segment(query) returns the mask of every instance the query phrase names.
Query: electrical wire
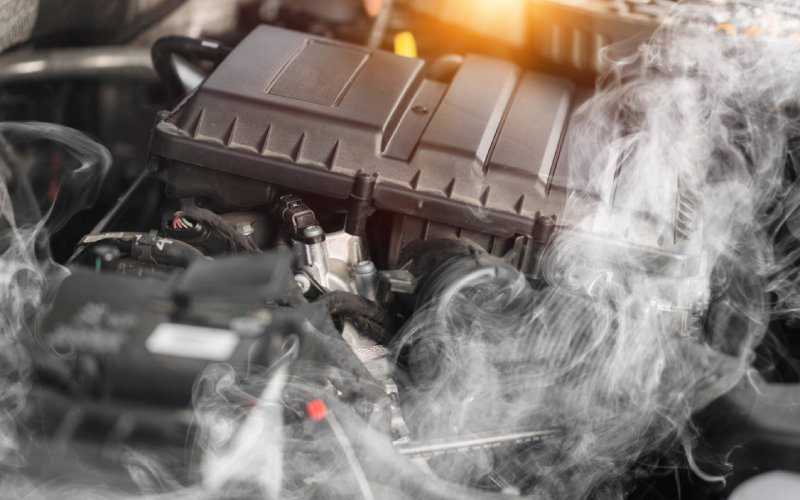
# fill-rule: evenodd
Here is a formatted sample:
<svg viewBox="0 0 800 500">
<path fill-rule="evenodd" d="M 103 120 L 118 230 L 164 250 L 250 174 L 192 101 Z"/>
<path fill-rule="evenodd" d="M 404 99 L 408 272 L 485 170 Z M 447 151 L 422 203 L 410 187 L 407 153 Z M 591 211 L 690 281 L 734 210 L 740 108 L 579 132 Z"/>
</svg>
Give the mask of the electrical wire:
<svg viewBox="0 0 800 500">
<path fill-rule="evenodd" d="M 174 99 L 181 99 L 186 92 L 175 65 L 174 56 L 180 56 L 191 61 L 204 60 L 219 64 L 233 49 L 215 40 L 198 39 L 182 36 L 166 36 L 156 41 L 152 46 L 151 55 L 154 69 Z"/>
<path fill-rule="evenodd" d="M 224 237 L 240 248 L 246 251 L 256 253 L 262 252 L 255 243 L 244 235 L 239 232 L 219 215 L 207 209 L 197 206 L 192 199 L 186 199 L 182 201 L 182 212 L 186 218 L 203 223 L 216 230 Z"/>
</svg>

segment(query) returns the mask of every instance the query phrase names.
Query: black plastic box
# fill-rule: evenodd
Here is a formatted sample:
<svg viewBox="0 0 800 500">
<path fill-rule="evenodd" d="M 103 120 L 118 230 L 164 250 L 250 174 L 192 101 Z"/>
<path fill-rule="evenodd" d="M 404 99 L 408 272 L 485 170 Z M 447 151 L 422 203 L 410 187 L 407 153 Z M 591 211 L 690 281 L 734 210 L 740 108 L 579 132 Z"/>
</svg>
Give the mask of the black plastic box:
<svg viewBox="0 0 800 500">
<path fill-rule="evenodd" d="M 467 56 L 449 81 L 433 77 L 423 61 L 270 27 L 260 27 L 250 34 L 197 90 L 159 123 L 154 131 L 152 150 L 163 168 L 172 169 L 171 181 L 191 185 L 193 176 L 207 174 L 207 169 L 265 182 L 286 190 L 343 200 L 349 195 L 357 172 L 378 173 L 373 203 L 377 209 L 394 213 L 427 226 L 420 236 L 429 238 L 431 226 L 451 228 L 459 237 L 465 231 L 489 238 L 481 244 L 496 253 L 509 250 L 512 237 L 531 234 L 536 212 L 561 216 L 569 178 L 559 154 L 576 100 L 576 89 L 568 80 L 522 71 L 514 64 L 479 56 Z M 209 183 L 202 194 L 213 195 L 225 186 Z M 236 198 L 236 188 L 215 196 Z"/>
</svg>

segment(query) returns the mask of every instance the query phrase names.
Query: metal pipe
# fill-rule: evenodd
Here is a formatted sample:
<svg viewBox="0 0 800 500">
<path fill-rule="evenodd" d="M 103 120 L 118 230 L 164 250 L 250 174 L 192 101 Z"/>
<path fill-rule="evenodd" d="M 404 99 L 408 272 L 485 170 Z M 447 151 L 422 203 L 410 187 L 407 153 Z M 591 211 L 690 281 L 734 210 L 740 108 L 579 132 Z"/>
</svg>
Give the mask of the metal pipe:
<svg viewBox="0 0 800 500">
<path fill-rule="evenodd" d="M 101 78 L 157 80 L 149 49 L 145 47 L 98 47 L 90 48 L 47 49 L 28 52 L 14 52 L 0 56 L 0 85 L 35 80 L 74 78 Z M 193 88 L 205 77 L 193 67 L 178 58 L 175 63 L 181 80 L 187 88 Z"/>
<path fill-rule="evenodd" d="M 563 432 L 555 427 L 548 429 L 520 429 L 502 432 L 491 432 L 421 441 L 416 441 L 396 445 L 397 451 L 402 455 L 410 457 L 420 457 L 425 458 L 442 454 L 481 449 L 491 448 L 503 445 L 512 445 L 541 442 L 545 440 L 562 436 Z"/>
<path fill-rule="evenodd" d="M 373 25 L 367 45 L 370 50 L 375 50 L 380 48 L 386 33 L 392 13 L 394 2 L 394 0 L 384 0 L 381 9 L 373 23 Z"/>
<path fill-rule="evenodd" d="M 103 47 L 99 48 L 84 48 L 52 49 L 18 53 L 14 52 L 0 57 L 0 84 L 39 79 L 51 79 L 106 76 L 117 78 L 136 78 L 155 79 L 156 75 L 153 69 L 149 51 L 145 48 L 113 47 Z"/>
<path fill-rule="evenodd" d="M 92 229 L 87 236 L 100 234 L 106 231 L 128 207 L 128 203 L 132 200 L 136 193 L 153 172 L 145 168 L 140 174 L 123 194 L 117 200 L 112 207 Z M 78 244 L 73 253 L 68 260 L 67 264 L 73 263 L 85 248 L 85 246 Z"/>
</svg>

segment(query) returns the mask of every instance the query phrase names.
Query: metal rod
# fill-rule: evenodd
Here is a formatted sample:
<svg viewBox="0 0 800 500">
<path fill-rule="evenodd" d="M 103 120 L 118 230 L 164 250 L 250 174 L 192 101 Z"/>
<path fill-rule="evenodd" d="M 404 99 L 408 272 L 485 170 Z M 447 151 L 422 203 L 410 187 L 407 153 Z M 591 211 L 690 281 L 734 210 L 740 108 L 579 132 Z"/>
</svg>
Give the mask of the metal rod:
<svg viewBox="0 0 800 500">
<path fill-rule="evenodd" d="M 0 57 L 0 83 L 8 83 L 41 79 L 54 79 L 76 77 L 89 77 L 140 78 L 156 80 L 148 50 L 143 48 L 109 47 L 98 48 L 52 49 L 20 53 L 11 53 Z"/>
<path fill-rule="evenodd" d="M 367 45 L 370 50 L 374 50 L 379 49 L 384 39 L 389 22 L 391 18 L 393 8 L 394 0 L 383 0 L 382 8 L 375 19 L 373 25 Z"/>
<path fill-rule="evenodd" d="M 502 432 L 492 432 L 420 441 L 413 441 L 409 443 L 396 445 L 397 451 L 402 455 L 410 457 L 428 457 L 442 454 L 497 447 L 503 445 L 511 445 L 540 442 L 562 436 L 563 432 L 556 428 L 531 430 L 521 429 Z"/>
<path fill-rule="evenodd" d="M 45 49 L 18 53 L 14 52 L 0 56 L 0 85 L 38 80 L 53 80 L 73 78 L 105 78 L 143 80 L 157 82 L 157 76 L 154 70 L 150 52 L 148 48 L 128 47 L 111 47 Z M 189 89 L 194 88 L 205 76 L 193 66 L 178 58 L 175 62 L 178 75 L 185 86 Z"/>
<path fill-rule="evenodd" d="M 129 187 L 117 200 L 110 210 L 106 214 L 93 228 L 87 235 L 95 235 L 103 232 L 112 224 L 113 224 L 120 215 L 127 207 L 127 205 L 144 182 L 152 173 L 150 170 L 145 168 Z M 83 250 L 83 246 L 79 245 L 68 260 L 68 264 L 73 262 Z"/>
</svg>

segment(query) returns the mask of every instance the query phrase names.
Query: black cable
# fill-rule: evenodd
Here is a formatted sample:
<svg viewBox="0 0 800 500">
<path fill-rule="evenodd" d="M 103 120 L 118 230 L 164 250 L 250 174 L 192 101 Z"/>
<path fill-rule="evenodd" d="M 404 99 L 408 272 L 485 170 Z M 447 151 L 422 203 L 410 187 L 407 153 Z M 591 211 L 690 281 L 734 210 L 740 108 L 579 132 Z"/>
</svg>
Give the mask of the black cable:
<svg viewBox="0 0 800 500">
<path fill-rule="evenodd" d="M 394 337 L 393 333 L 382 326 L 366 318 L 360 317 L 362 318 L 350 318 L 358 332 L 367 338 L 381 345 L 388 345 Z"/>
<path fill-rule="evenodd" d="M 182 212 L 190 219 L 204 223 L 208 226 L 216 230 L 226 238 L 234 243 L 239 247 L 250 252 L 260 252 L 260 250 L 254 242 L 245 236 L 241 234 L 232 226 L 225 221 L 222 217 L 208 209 L 199 207 L 192 201 L 182 201 Z"/>
<path fill-rule="evenodd" d="M 173 98 L 177 100 L 183 97 L 185 91 L 173 60 L 173 56 L 181 56 L 191 61 L 204 60 L 219 64 L 233 49 L 224 45 L 220 42 L 212 40 L 200 39 L 174 35 L 160 38 L 152 45 L 151 54 L 154 68 L 160 79 L 164 82 Z"/>
<path fill-rule="evenodd" d="M 169 238 L 164 238 L 151 233 L 127 232 L 114 232 L 88 235 L 83 238 L 79 244 L 80 250 L 76 254 L 82 253 L 85 248 L 100 244 L 106 244 L 115 246 L 140 261 L 176 267 L 187 267 L 194 261 L 207 258 L 200 250 L 184 242 Z"/>
<path fill-rule="evenodd" d="M 377 342 L 385 345 L 391 338 L 395 328 L 394 322 L 388 312 L 376 304 L 359 295 L 342 291 L 334 291 L 321 296 L 316 300 L 325 304 L 332 316 L 339 316 L 345 319 L 351 320 L 363 326 L 364 333 Z"/>
<path fill-rule="evenodd" d="M 205 258 L 205 255 L 198 249 L 182 241 L 158 237 L 150 233 L 144 234 L 132 241 L 130 249 L 131 255 L 135 258 L 141 261 L 170 266 L 187 267 L 193 262 L 200 259 Z"/>
</svg>

